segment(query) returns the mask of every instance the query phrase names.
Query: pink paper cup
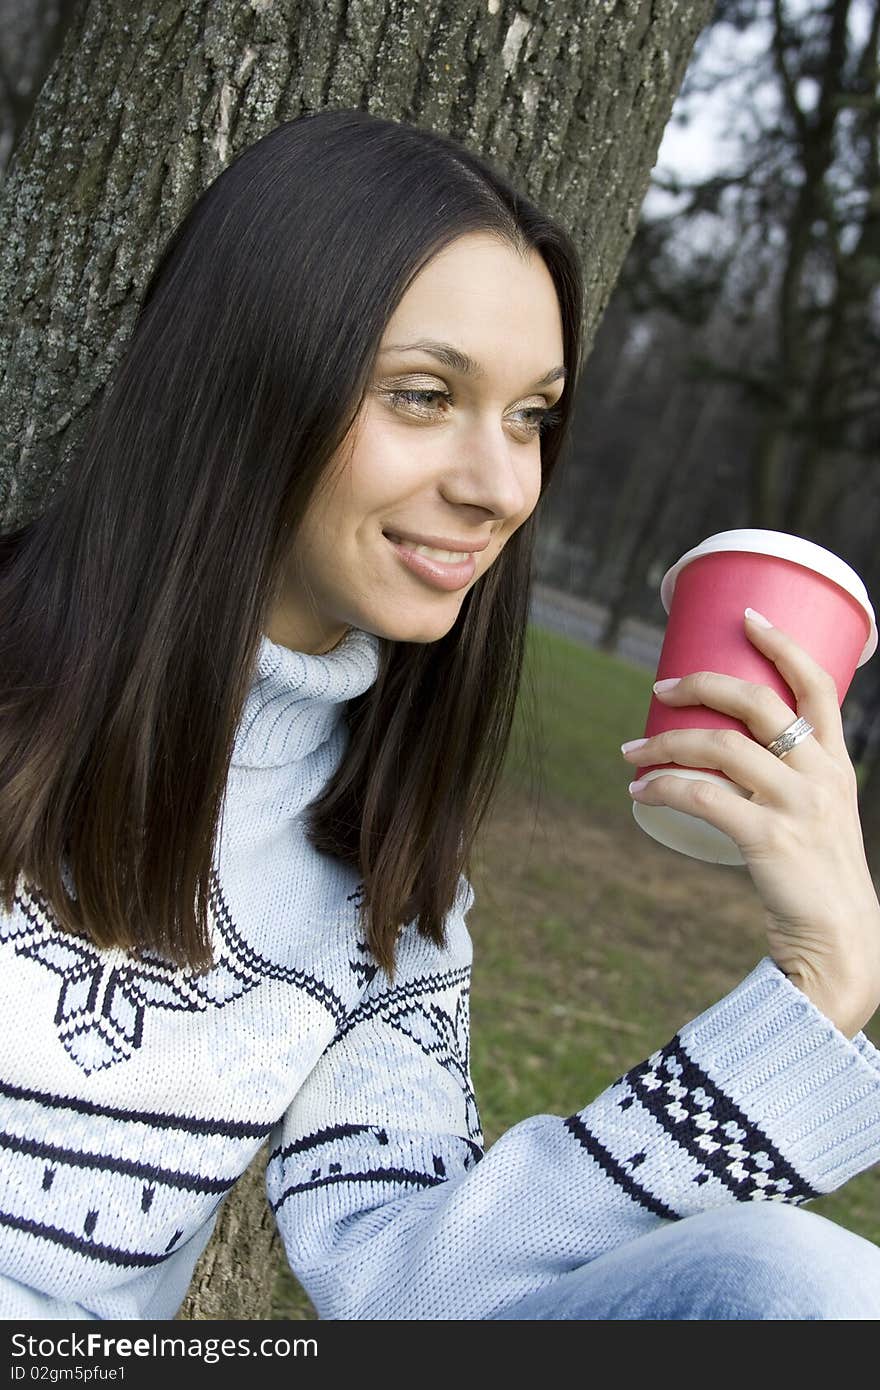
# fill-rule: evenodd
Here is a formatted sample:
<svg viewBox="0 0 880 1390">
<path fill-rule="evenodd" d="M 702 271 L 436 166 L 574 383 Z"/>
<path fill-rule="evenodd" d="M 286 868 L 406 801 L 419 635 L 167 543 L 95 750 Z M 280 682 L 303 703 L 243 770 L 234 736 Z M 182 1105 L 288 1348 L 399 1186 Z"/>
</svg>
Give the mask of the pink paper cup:
<svg viewBox="0 0 880 1390">
<path fill-rule="evenodd" d="M 669 616 L 657 670 L 657 679 L 709 669 L 772 687 L 797 716 L 796 698 L 772 662 L 763 656 L 745 634 L 744 609 L 749 605 L 793 637 L 834 678 L 841 705 L 857 668 L 870 658 L 878 646 L 877 621 L 862 579 L 847 563 L 830 551 L 804 538 L 773 530 L 741 529 L 714 534 L 683 555 L 666 573 L 661 581 L 660 598 Z M 735 842 L 708 822 L 667 807 L 632 802 L 636 823 L 659 843 L 706 862 L 741 866 L 745 862 Z M 648 738 L 670 728 L 734 728 L 755 739 L 743 721 L 705 706 L 670 707 L 652 696 L 644 734 Z M 650 779 L 666 774 L 718 783 L 744 798 L 751 794 L 716 769 L 686 768 L 669 763 L 640 767 L 635 776 Z"/>
</svg>

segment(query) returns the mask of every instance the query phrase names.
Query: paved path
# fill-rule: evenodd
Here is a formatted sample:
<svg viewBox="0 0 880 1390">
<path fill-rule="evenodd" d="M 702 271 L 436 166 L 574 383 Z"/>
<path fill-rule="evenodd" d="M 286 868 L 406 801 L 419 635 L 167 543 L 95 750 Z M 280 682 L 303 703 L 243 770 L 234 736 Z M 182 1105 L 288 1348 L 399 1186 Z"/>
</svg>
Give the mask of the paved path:
<svg viewBox="0 0 880 1390">
<path fill-rule="evenodd" d="M 532 590 L 531 620 L 538 626 L 560 634 L 589 646 L 595 646 L 602 627 L 605 609 L 600 605 L 546 585 L 535 583 Z M 657 670 L 665 630 L 639 620 L 627 618 L 623 624 L 615 654 L 650 671 Z M 860 727 L 867 714 L 860 703 L 851 692 L 845 699 L 842 711 L 844 733 L 849 745 L 859 749 L 859 757 L 865 757 L 863 741 L 859 739 Z M 880 732 L 875 732 L 871 740 L 871 746 L 880 745 Z"/>
<path fill-rule="evenodd" d="M 601 605 L 536 582 L 532 589 L 531 620 L 539 626 L 590 646 L 595 646 L 603 625 L 605 610 Z M 663 641 L 664 629 L 629 617 L 624 621 L 616 650 L 619 656 L 647 669 L 656 670 Z"/>
</svg>

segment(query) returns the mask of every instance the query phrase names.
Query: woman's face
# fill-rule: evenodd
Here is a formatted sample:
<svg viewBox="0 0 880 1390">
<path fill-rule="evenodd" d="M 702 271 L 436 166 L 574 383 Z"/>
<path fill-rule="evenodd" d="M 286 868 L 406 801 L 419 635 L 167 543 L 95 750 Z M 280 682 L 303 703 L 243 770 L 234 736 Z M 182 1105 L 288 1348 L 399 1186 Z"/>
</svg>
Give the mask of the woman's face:
<svg viewBox="0 0 880 1390">
<path fill-rule="evenodd" d="M 281 595 L 266 632 L 273 641 L 310 654 L 330 651 L 352 625 L 396 641 L 433 642 L 445 635 L 456 621 L 464 596 L 492 565 L 510 536 L 529 517 L 539 499 L 541 475 L 539 424 L 564 389 L 562 320 L 553 281 L 542 258 L 533 252 L 524 261 L 513 248 L 485 232 L 463 235 L 428 263 L 407 291 L 383 335 L 366 399 L 331 471 L 306 513 Z M 447 550 L 468 551 L 452 564 L 443 556 L 421 558 L 411 550 L 420 540 Z"/>
</svg>

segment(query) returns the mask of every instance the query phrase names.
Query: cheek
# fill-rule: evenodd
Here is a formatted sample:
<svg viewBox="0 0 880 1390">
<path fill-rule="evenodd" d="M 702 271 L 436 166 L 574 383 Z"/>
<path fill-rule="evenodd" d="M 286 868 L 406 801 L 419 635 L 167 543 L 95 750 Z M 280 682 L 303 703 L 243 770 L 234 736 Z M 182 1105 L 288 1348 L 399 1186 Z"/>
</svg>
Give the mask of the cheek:
<svg viewBox="0 0 880 1390">
<path fill-rule="evenodd" d="M 543 477 L 543 470 L 541 462 L 539 458 L 535 467 L 532 480 L 532 496 L 531 505 L 529 509 L 529 515 L 532 512 L 540 499 Z"/>
<path fill-rule="evenodd" d="M 324 544 L 329 540 L 338 545 L 368 517 L 392 503 L 399 494 L 404 469 L 395 465 L 394 457 L 374 441 L 364 444 L 353 453 L 325 493 L 310 506 L 305 531 L 309 537 Z"/>
<path fill-rule="evenodd" d="M 530 466 L 520 474 L 520 478 L 523 500 L 522 508 L 516 515 L 509 518 L 500 532 L 500 537 L 504 543 L 527 521 L 534 511 L 541 496 L 542 471 L 539 461 L 534 466 Z"/>
<path fill-rule="evenodd" d="M 522 476 L 523 508 L 520 514 L 515 520 L 515 527 L 522 525 L 531 515 L 540 500 L 542 479 L 543 474 L 540 456 L 536 449 L 536 457 L 530 461 Z"/>
<path fill-rule="evenodd" d="M 344 500 L 344 510 L 351 515 L 364 515 L 392 508 L 418 484 L 420 474 L 418 449 L 413 447 L 412 441 L 402 441 L 399 431 L 384 429 L 374 421 L 370 428 L 366 430 L 350 458 L 340 489 L 340 498 Z"/>
</svg>

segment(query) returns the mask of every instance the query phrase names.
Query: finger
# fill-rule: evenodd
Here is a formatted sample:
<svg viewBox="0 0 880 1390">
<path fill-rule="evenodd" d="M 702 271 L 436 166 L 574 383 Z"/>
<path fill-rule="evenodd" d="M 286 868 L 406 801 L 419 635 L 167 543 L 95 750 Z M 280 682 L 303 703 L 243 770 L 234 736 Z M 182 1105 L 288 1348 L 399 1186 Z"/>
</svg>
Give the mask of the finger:
<svg viewBox="0 0 880 1390">
<path fill-rule="evenodd" d="M 644 745 L 623 755 L 641 768 L 672 763 L 681 766 L 720 771 L 745 790 L 759 795 L 764 803 L 792 806 L 802 800 L 802 774 L 760 746 L 746 734 L 734 729 L 670 729 L 650 738 Z"/>
<path fill-rule="evenodd" d="M 799 717 L 771 687 L 718 672 L 701 671 L 682 677 L 676 686 L 667 691 L 657 691 L 658 698 L 677 707 L 693 704 L 707 706 L 739 719 L 766 752 L 768 744 Z M 787 754 L 785 761 L 790 768 L 805 773 L 819 771 L 828 759 L 825 752 L 812 733 Z M 767 753 L 777 761 L 781 761 L 775 754 Z"/>
<path fill-rule="evenodd" d="M 746 799 L 733 790 L 703 779 L 687 778 L 674 775 L 659 775 L 651 780 L 645 787 L 631 792 L 634 800 L 647 805 L 663 805 L 703 820 L 719 829 L 736 843 L 745 855 L 751 846 L 767 843 L 768 817 L 774 814 L 758 803 Z"/>
<path fill-rule="evenodd" d="M 849 758 L 842 726 L 841 705 L 845 692 L 839 692 L 835 679 L 805 648 L 786 632 L 775 626 L 763 627 L 752 619 L 745 618 L 745 633 L 754 644 L 775 666 L 796 698 L 798 715 L 805 717 L 814 727 L 816 740 L 832 756 Z"/>
</svg>

